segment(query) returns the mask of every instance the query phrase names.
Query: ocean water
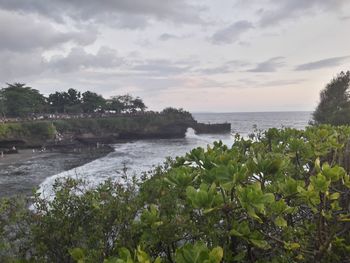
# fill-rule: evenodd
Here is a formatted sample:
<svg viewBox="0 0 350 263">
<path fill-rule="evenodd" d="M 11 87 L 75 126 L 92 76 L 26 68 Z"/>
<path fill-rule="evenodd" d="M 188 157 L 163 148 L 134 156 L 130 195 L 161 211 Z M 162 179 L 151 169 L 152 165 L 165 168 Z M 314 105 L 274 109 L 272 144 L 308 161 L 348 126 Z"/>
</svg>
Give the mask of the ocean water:
<svg viewBox="0 0 350 263">
<path fill-rule="evenodd" d="M 218 123 L 227 122 L 231 123 L 232 134 L 218 135 L 196 135 L 192 129 L 188 130 L 184 139 L 137 140 L 124 143 L 118 143 L 113 145 L 115 151 L 106 156 L 71 170 L 63 172 L 47 178 L 40 184 L 39 191 L 44 198 L 49 198 L 53 196 L 52 190 L 52 186 L 56 179 L 67 177 L 86 180 L 88 186 L 92 187 L 108 179 L 120 180 L 123 173 L 123 169 L 127 168 L 127 175 L 133 175 L 140 176 L 142 172 L 146 172 L 163 163 L 166 157 L 174 157 L 183 155 L 192 149 L 199 146 L 204 147 L 213 143 L 214 141 L 221 140 L 226 144 L 230 146 L 233 142 L 233 137 L 236 132 L 245 137 L 256 129 L 264 130 L 271 128 L 291 127 L 301 129 L 305 128 L 311 118 L 311 112 L 260 112 L 256 113 L 194 113 L 193 116 L 197 121 L 205 123 Z"/>
</svg>

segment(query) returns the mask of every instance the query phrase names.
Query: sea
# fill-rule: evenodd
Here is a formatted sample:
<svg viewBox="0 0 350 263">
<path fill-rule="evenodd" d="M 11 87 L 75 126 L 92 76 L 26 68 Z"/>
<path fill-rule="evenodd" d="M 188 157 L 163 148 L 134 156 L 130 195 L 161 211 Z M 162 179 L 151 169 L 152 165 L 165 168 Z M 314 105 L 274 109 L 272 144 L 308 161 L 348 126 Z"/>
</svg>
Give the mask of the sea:
<svg viewBox="0 0 350 263">
<path fill-rule="evenodd" d="M 288 127 L 300 129 L 304 129 L 308 124 L 311 118 L 311 112 L 251 112 L 247 113 L 192 113 L 193 117 L 199 122 L 206 123 L 221 123 L 226 122 L 231 123 L 232 134 L 210 134 L 196 135 L 192 129 L 188 129 L 185 138 L 179 139 L 164 139 L 138 140 L 127 142 L 113 144 L 114 151 L 103 157 L 95 160 L 84 165 L 46 178 L 39 186 L 39 191 L 43 198 L 52 198 L 53 194 L 52 187 L 56 179 L 68 177 L 78 179 L 85 181 L 87 187 L 93 187 L 103 182 L 108 179 L 117 180 L 123 180 L 125 174 L 129 177 L 136 176 L 140 176 L 144 173 L 150 171 L 159 165 L 162 165 L 167 157 L 183 156 L 192 149 L 198 147 L 206 147 L 214 142 L 220 140 L 228 146 L 232 146 L 234 134 L 238 133 L 242 136 L 247 136 L 257 130 L 265 130 L 269 128 L 279 128 Z"/>
</svg>

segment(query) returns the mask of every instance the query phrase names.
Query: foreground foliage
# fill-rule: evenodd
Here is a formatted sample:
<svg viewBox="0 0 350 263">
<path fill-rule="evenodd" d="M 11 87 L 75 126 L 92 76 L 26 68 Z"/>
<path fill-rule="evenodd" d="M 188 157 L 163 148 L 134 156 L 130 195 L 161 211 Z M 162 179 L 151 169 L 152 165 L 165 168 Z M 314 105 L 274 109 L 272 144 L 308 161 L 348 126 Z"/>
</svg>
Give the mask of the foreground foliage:
<svg viewBox="0 0 350 263">
<path fill-rule="evenodd" d="M 266 132 L 254 134 L 248 140 L 236 135 L 233 147 L 228 147 L 219 142 L 206 149 L 196 148 L 185 156 L 169 162 L 146 175 L 138 182 L 134 179 L 122 185 L 109 181 L 92 190 L 83 190 L 80 183 L 73 180 L 57 183 L 55 187 L 56 196 L 53 201 L 42 200 L 38 195 L 33 199 L 35 210 L 25 210 L 26 204 L 15 200 L 4 200 L 1 205 L 0 230 L 0 262 L 12 262 L 18 259 L 22 262 L 103 262 L 107 263 L 138 262 L 292 262 L 350 262 L 350 179 L 349 174 L 350 154 L 350 128 L 346 126 L 339 127 L 321 126 L 308 128 L 304 131 L 292 129 L 271 129 Z"/>
</svg>

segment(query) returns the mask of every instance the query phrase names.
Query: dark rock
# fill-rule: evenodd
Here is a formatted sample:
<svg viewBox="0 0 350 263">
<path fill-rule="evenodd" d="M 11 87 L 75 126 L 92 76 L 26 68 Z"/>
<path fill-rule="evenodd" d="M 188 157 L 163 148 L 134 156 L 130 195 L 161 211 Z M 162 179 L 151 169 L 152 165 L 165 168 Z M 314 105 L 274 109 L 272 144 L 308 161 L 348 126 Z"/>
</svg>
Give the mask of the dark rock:
<svg viewBox="0 0 350 263">
<path fill-rule="evenodd" d="M 195 131 L 196 134 L 215 134 L 230 133 L 231 131 L 231 124 L 229 123 L 210 124 L 199 123 L 195 123 L 192 127 Z"/>
</svg>

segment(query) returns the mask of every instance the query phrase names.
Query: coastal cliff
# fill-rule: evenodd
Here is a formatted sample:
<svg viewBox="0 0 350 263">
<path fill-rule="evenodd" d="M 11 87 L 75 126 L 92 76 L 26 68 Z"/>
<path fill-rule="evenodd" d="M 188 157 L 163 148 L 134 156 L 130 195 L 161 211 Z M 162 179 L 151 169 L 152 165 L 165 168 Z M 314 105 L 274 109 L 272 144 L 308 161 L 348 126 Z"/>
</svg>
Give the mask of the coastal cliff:
<svg viewBox="0 0 350 263">
<path fill-rule="evenodd" d="M 102 117 L 41 120 L 22 122 L 0 124 L 0 148 L 9 148 L 14 146 L 18 148 L 26 148 L 45 147 L 58 148 L 79 145 L 90 145 L 100 143 L 106 144 L 117 142 L 121 140 L 148 139 L 159 139 L 184 138 L 188 128 L 193 128 L 196 133 L 226 133 L 231 131 L 230 124 L 207 124 L 199 123 L 193 119 L 191 115 L 177 114 L 147 113 L 149 114 L 121 115 Z"/>
</svg>

